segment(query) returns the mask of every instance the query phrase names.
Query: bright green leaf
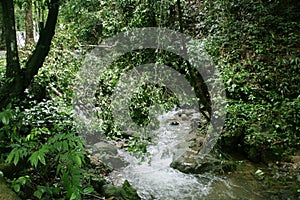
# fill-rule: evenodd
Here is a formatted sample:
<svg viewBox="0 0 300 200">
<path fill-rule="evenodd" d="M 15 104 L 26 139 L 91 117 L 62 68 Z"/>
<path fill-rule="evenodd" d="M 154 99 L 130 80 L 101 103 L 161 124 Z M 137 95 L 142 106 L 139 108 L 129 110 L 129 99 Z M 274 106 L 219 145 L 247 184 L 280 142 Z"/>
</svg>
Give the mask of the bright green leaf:
<svg viewBox="0 0 300 200">
<path fill-rule="evenodd" d="M 83 190 L 83 194 L 89 194 L 93 192 L 94 192 L 94 188 L 92 187 L 88 187 Z"/>
<path fill-rule="evenodd" d="M 44 193 L 40 190 L 38 190 L 34 192 L 34 196 L 38 198 L 39 199 L 41 199 L 43 194 Z"/>
<path fill-rule="evenodd" d="M 39 153 L 38 152 L 34 152 L 30 157 L 29 160 L 32 166 L 37 167 L 38 161 L 39 157 L 38 159 Z"/>
<path fill-rule="evenodd" d="M 82 166 L 82 162 L 81 158 L 77 155 L 74 157 L 74 161 L 80 168 Z"/>
<path fill-rule="evenodd" d="M 13 187 L 14 191 L 18 193 L 20 190 L 20 184 L 14 184 Z"/>
<path fill-rule="evenodd" d="M 13 160 L 15 166 L 16 165 L 18 164 L 20 155 L 18 151 L 15 152 L 14 161 Z"/>
</svg>

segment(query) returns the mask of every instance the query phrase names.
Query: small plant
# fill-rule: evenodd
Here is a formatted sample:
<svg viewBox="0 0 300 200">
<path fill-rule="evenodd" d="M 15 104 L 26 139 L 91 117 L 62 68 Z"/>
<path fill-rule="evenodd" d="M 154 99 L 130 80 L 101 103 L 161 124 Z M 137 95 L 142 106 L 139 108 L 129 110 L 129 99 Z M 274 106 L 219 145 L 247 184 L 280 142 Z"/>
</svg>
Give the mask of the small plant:
<svg viewBox="0 0 300 200">
<path fill-rule="evenodd" d="M 263 180 L 264 178 L 264 174 L 265 174 L 262 170 L 258 169 L 254 174 L 258 177 L 259 180 Z"/>
</svg>

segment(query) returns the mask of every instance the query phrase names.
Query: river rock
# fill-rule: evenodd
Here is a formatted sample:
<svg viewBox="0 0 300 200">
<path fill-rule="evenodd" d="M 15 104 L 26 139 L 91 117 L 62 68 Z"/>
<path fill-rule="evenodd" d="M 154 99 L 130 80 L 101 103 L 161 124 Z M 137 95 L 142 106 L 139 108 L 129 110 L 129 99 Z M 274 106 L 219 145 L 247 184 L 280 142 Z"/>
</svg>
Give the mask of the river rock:
<svg viewBox="0 0 300 200">
<path fill-rule="evenodd" d="M 232 161 L 226 160 L 222 160 L 217 157 L 218 153 L 213 152 L 205 156 L 199 154 L 203 143 L 205 139 L 203 135 L 200 135 L 192 131 L 186 138 L 186 142 L 184 142 L 184 146 L 189 146 L 183 151 L 179 151 L 174 155 L 173 160 L 169 166 L 180 171 L 184 173 L 201 174 L 207 172 L 220 173 L 232 171 L 236 169 L 236 164 Z"/>
<path fill-rule="evenodd" d="M 136 190 L 132 187 L 128 181 L 126 180 L 122 186 L 104 185 L 103 188 L 102 192 L 107 199 L 124 200 L 139 200 L 141 199 L 138 195 Z"/>
<path fill-rule="evenodd" d="M 5 200 L 21 200 L 16 194 L 16 192 L 15 194 L 7 184 L 6 186 L 6 183 L 3 177 L 2 178 L 0 174 L 0 199 Z"/>
<path fill-rule="evenodd" d="M 234 162 L 226 160 L 222 160 L 218 159 L 213 155 L 206 155 L 205 157 L 201 157 L 201 156 L 196 154 L 196 152 L 192 151 L 187 151 L 186 153 L 172 161 L 170 165 L 171 167 L 180 171 L 184 173 L 201 174 L 206 172 L 219 173 L 227 172 L 235 170 L 236 166 Z"/>
<path fill-rule="evenodd" d="M 92 145 L 89 145 L 87 150 L 88 152 L 91 156 L 92 159 L 93 157 L 93 161 L 96 165 L 97 162 L 96 159 L 99 159 L 99 162 L 101 162 L 113 169 L 119 169 L 123 167 L 127 166 L 128 163 L 123 160 L 119 155 L 118 152 L 118 148 L 116 145 L 108 143 L 108 142 L 101 141 Z"/>
</svg>

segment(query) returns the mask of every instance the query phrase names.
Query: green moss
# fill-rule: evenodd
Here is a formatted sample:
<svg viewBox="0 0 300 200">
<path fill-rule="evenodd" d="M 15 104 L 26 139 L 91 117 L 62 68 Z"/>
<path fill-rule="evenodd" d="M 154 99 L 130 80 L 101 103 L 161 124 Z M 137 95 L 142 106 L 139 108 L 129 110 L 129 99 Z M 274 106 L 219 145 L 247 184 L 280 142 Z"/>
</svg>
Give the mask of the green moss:
<svg viewBox="0 0 300 200">
<path fill-rule="evenodd" d="M 20 200 L 20 198 L 7 186 L 5 181 L 4 179 L 0 177 L 0 199 L 7 200 Z"/>
<path fill-rule="evenodd" d="M 122 186 L 105 185 L 103 188 L 103 192 L 106 198 L 112 198 L 116 200 L 136 200 L 140 199 L 140 198 L 137 193 L 137 192 L 130 184 L 127 180 L 126 180 Z"/>
</svg>

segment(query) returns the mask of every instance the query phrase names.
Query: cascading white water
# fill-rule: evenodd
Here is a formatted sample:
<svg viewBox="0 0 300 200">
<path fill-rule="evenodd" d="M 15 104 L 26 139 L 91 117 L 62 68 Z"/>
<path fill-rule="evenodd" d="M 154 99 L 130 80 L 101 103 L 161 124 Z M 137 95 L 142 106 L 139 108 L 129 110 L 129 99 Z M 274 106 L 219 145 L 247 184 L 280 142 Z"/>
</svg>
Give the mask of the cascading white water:
<svg viewBox="0 0 300 200">
<path fill-rule="evenodd" d="M 127 179 L 138 191 L 139 195 L 144 199 L 197 199 L 208 194 L 211 188 L 211 184 L 216 181 L 223 181 L 223 180 L 214 176 L 208 175 L 195 176 L 182 173 L 177 170 L 173 169 L 169 166 L 173 159 L 174 154 L 178 155 L 178 151 L 182 151 L 186 148 L 184 144 L 186 136 L 192 131 L 191 120 L 183 120 L 177 116 L 179 111 L 171 111 L 173 112 L 166 113 L 158 117 L 160 124 L 160 128 L 152 132 L 156 137 L 154 139 L 154 144 L 148 147 L 147 150 L 150 154 L 141 162 L 141 158 L 137 158 L 124 151 L 119 151 L 126 161 L 131 164 L 119 172 L 123 177 L 123 179 Z M 177 125 L 171 125 L 172 121 L 178 123 Z M 195 114 L 191 117 L 198 118 Z"/>
<path fill-rule="evenodd" d="M 185 174 L 170 167 L 174 155 L 180 155 L 187 147 L 186 139 L 193 129 L 193 120 L 199 120 L 200 115 L 190 110 L 188 112 L 182 113 L 182 109 L 178 111 L 173 111 L 160 115 L 158 118 L 160 122 L 160 128 L 150 133 L 154 135 L 153 144 L 147 147 L 150 156 L 148 156 L 142 160 L 121 149 L 118 153 L 130 164 L 123 169 L 116 171 L 111 174 L 111 179 L 114 184 L 121 184 L 125 179 L 129 181 L 133 187 L 137 189 L 138 193 L 141 198 L 146 200 L 157 199 L 189 199 L 193 200 L 204 199 L 249 199 L 249 194 L 253 195 L 251 192 L 231 184 L 225 177 L 222 178 L 208 173 L 199 175 Z M 251 199 L 260 199 L 259 195 Z"/>
</svg>

